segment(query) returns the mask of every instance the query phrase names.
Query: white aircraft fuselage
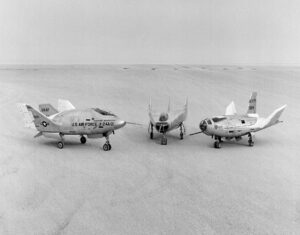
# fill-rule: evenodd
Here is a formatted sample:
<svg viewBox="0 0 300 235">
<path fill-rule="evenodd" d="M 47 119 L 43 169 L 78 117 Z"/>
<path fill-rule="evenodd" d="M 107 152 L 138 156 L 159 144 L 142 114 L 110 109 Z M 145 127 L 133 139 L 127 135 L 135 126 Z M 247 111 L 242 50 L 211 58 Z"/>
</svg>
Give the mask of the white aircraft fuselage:
<svg viewBox="0 0 300 235">
<path fill-rule="evenodd" d="M 79 135 L 81 136 L 80 140 L 82 144 L 86 143 L 86 139 L 85 135 L 89 138 L 99 138 L 106 137 L 106 142 L 103 146 L 103 150 L 107 151 L 111 149 L 111 146 L 109 140 L 109 135 L 113 133 L 116 130 L 121 128 L 126 125 L 126 122 L 122 120 L 112 113 L 98 108 L 76 109 L 68 100 L 59 100 L 58 105 L 58 111 L 50 104 L 43 104 L 39 105 L 40 112 L 29 105 L 25 104 L 18 104 L 19 109 L 24 115 L 25 126 L 38 129 L 39 133 L 34 137 L 38 137 L 42 135 L 48 138 L 52 138 L 60 140 L 57 144 L 58 148 L 64 148 L 64 135 Z"/>
<path fill-rule="evenodd" d="M 115 130 L 123 127 L 126 123 L 126 122 L 120 119 L 115 115 L 101 110 L 96 108 L 90 108 L 86 109 L 81 109 L 69 110 L 58 113 L 51 116 L 48 118 L 59 127 L 59 132 L 66 135 L 88 135 L 88 137 L 92 137 L 92 135 L 106 134 Z"/>
<path fill-rule="evenodd" d="M 248 135 L 249 139 L 248 142 L 249 146 L 253 146 L 254 143 L 252 138 L 256 132 L 274 125 L 280 123 L 279 118 L 286 107 L 285 105 L 275 110 L 266 118 L 259 117 L 259 116 L 256 112 L 256 102 L 257 92 L 253 92 L 249 101 L 247 113 L 243 115 L 237 114 L 234 102 L 232 102 L 227 106 L 225 115 L 217 116 L 211 118 L 207 118 L 201 121 L 199 125 L 201 131 L 193 134 L 202 133 L 214 137 L 216 141 L 215 140 L 214 147 L 216 148 L 220 148 L 220 142 L 222 142 L 222 138 L 230 139 L 235 138 L 238 140 L 243 136 Z"/>
</svg>

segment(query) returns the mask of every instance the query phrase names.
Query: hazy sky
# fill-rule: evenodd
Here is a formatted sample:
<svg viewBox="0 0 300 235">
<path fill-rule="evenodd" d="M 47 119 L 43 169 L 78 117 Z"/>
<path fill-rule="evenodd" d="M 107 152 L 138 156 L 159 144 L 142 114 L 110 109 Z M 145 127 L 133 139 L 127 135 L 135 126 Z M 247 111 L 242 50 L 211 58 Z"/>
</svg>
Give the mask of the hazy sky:
<svg viewBox="0 0 300 235">
<path fill-rule="evenodd" d="M 294 0 L 5 0 L 0 0 L 0 64 L 105 64 L 118 63 L 129 64 L 135 63 L 233 64 L 300 64 L 300 0 Z"/>
</svg>

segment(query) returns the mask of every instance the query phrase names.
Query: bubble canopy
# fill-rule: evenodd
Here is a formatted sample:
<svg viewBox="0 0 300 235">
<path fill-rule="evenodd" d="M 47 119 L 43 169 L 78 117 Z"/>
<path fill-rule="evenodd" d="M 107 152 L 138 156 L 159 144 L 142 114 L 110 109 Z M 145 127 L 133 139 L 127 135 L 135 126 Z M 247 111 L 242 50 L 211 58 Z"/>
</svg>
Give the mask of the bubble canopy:
<svg viewBox="0 0 300 235">
<path fill-rule="evenodd" d="M 111 112 L 107 111 L 97 108 L 93 108 L 93 110 L 102 115 L 107 116 L 112 116 L 116 117 L 116 115 Z"/>
</svg>

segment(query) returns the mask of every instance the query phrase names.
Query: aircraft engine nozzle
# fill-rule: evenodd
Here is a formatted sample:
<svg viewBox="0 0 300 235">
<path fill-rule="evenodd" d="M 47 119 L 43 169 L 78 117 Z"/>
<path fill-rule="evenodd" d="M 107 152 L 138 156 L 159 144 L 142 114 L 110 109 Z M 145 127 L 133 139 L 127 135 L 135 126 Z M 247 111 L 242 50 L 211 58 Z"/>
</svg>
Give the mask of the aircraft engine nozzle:
<svg viewBox="0 0 300 235">
<path fill-rule="evenodd" d="M 201 130 L 201 131 L 205 131 L 207 129 L 207 125 L 206 120 L 202 120 L 204 121 L 201 121 L 199 127 Z"/>
<path fill-rule="evenodd" d="M 126 122 L 120 119 L 116 119 L 118 120 L 115 120 L 114 124 L 114 128 L 117 129 L 124 127 L 126 124 Z"/>
</svg>

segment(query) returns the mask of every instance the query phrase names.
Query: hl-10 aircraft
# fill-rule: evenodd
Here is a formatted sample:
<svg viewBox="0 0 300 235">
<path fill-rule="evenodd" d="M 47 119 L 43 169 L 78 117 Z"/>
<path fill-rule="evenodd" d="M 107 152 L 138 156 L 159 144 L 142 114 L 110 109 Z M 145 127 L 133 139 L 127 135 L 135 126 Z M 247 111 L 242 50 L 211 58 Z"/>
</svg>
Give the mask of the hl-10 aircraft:
<svg viewBox="0 0 300 235">
<path fill-rule="evenodd" d="M 89 138 L 99 138 L 106 137 L 106 142 L 103 146 L 103 150 L 106 151 L 111 150 L 111 145 L 109 141 L 109 135 L 113 133 L 117 129 L 124 127 L 126 122 L 120 119 L 114 114 L 110 112 L 102 110 L 98 108 L 76 109 L 68 100 L 58 100 L 58 111 L 50 104 L 43 104 L 39 105 L 40 112 L 36 110 L 29 105 L 25 104 L 18 104 L 19 109 L 24 115 L 25 126 L 28 127 L 35 128 L 40 132 L 34 137 L 43 136 L 50 138 L 58 139 L 57 147 L 61 149 L 64 147 L 64 135 L 79 135 L 81 136 L 80 140 L 82 144 L 86 143 L 86 139 L 85 135 Z"/>
<path fill-rule="evenodd" d="M 150 134 L 150 138 L 153 139 L 153 129 L 155 128 L 157 132 L 161 133 L 162 134 L 161 143 L 163 145 L 167 145 L 167 142 L 166 133 L 175 129 L 180 128 L 180 139 L 183 139 L 183 136 L 185 132 L 184 122 L 186 119 L 187 115 L 188 103 L 186 99 L 186 103 L 182 109 L 178 110 L 171 111 L 170 108 L 170 99 L 169 102 L 168 108 L 167 112 L 157 113 L 159 112 L 154 112 L 152 109 L 151 101 L 150 99 L 149 110 L 149 116 L 150 120 L 149 124 L 148 131 Z"/>
<path fill-rule="evenodd" d="M 279 118 L 286 107 L 285 105 L 275 110 L 269 117 L 265 118 L 259 117 L 256 111 L 256 100 L 257 92 L 253 92 L 249 102 L 247 113 L 243 115 L 238 115 L 233 101 L 227 106 L 225 115 L 221 116 L 217 116 L 212 118 L 208 118 L 201 121 L 199 126 L 202 132 L 197 132 L 189 135 L 201 133 L 211 136 L 215 138 L 214 147 L 219 149 L 223 137 L 227 140 L 234 138 L 238 141 L 242 138 L 242 136 L 248 135 L 249 138 L 248 143 L 250 147 L 254 145 L 253 139 L 255 131 L 256 132 L 274 125 L 280 123 Z"/>
</svg>

